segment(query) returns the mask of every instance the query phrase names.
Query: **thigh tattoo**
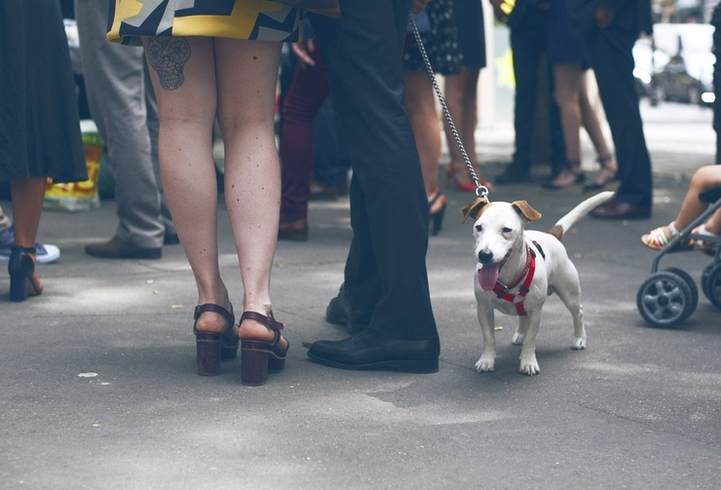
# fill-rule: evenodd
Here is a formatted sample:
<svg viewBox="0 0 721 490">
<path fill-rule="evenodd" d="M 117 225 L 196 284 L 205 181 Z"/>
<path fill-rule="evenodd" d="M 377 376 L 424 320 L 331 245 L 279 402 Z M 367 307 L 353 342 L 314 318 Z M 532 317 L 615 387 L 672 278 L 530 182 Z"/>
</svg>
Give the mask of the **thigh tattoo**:
<svg viewBox="0 0 721 490">
<path fill-rule="evenodd" d="M 157 73 L 161 87 L 167 90 L 174 90 L 180 88 L 184 82 L 183 69 L 190 59 L 191 51 L 189 44 L 185 38 L 181 37 L 150 37 L 147 46 L 148 59 L 151 66 Z"/>
</svg>

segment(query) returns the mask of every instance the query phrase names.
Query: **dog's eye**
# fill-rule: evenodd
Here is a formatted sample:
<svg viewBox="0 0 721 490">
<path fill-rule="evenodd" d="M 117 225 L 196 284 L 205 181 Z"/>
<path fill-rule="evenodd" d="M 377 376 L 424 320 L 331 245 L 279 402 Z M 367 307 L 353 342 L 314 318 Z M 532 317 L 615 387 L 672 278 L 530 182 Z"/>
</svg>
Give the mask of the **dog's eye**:
<svg viewBox="0 0 721 490">
<path fill-rule="evenodd" d="M 482 225 L 478 224 L 480 225 L 476 225 L 475 228 L 477 232 L 481 232 L 482 230 Z"/>
<path fill-rule="evenodd" d="M 511 233 L 513 231 L 512 229 L 507 227 L 503 227 L 502 230 L 503 233 L 506 234 Z"/>
</svg>

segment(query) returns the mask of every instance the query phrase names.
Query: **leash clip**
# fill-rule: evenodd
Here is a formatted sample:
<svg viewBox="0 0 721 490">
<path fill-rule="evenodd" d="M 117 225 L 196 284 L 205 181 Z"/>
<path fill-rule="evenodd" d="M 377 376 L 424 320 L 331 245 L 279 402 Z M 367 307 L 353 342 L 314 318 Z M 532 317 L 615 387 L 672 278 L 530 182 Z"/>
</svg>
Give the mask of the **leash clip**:
<svg viewBox="0 0 721 490">
<path fill-rule="evenodd" d="M 478 183 L 475 193 L 478 198 L 486 198 L 489 193 L 489 189 L 485 186 Z"/>
</svg>

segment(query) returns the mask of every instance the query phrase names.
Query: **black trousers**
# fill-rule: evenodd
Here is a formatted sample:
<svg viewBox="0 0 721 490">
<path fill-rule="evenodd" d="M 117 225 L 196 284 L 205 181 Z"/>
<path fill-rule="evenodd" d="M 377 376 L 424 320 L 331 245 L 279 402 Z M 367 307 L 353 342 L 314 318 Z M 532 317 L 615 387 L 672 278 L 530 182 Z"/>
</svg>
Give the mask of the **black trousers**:
<svg viewBox="0 0 721 490">
<path fill-rule="evenodd" d="M 618 166 L 618 176 L 620 183 L 616 196 L 617 200 L 641 207 L 652 207 L 652 172 L 650 159 L 645 140 L 633 73 L 634 63 L 632 49 L 637 37 L 635 33 L 625 30 L 615 22 L 605 29 L 595 29 L 588 34 L 588 51 L 591 65 L 594 69 L 600 95 L 613 138 Z"/>
<path fill-rule="evenodd" d="M 428 243 L 428 205 L 412 128 L 404 107 L 404 81 L 401 58 L 411 0 L 340 0 L 342 16 L 338 21 L 315 15 L 310 18 L 325 61 L 334 104 L 351 150 L 353 176 L 350 189 L 351 217 L 353 237 L 345 268 L 343 296 L 352 311 L 353 320 L 369 324 L 371 329 L 396 338 L 416 340 L 434 338 L 437 333 L 431 305 L 426 265 L 426 254 Z"/>
<path fill-rule="evenodd" d="M 545 58 L 546 47 L 548 10 L 541 9 L 533 5 L 527 5 L 510 27 L 510 42 L 513 55 L 513 66 L 516 83 L 514 106 L 515 151 L 513 157 L 513 163 L 517 169 L 529 170 L 532 162 L 532 148 L 537 100 L 539 73 Z M 558 108 L 553 98 L 553 79 L 551 67 L 546 63 L 546 72 L 548 76 L 549 128 L 552 174 L 556 174 L 566 167 L 565 147 Z"/>
</svg>

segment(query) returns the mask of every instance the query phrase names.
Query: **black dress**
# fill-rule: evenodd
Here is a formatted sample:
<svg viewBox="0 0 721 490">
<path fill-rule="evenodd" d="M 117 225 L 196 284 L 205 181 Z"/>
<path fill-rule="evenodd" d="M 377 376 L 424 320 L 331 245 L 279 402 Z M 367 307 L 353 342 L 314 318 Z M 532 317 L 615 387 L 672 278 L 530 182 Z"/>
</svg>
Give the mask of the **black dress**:
<svg viewBox="0 0 721 490">
<path fill-rule="evenodd" d="M 483 12 L 481 1 L 473 0 L 455 0 L 453 6 L 453 20 L 457 27 L 459 48 L 461 53 L 464 67 L 483 69 L 487 65 L 486 54 L 486 49 Z"/>
<path fill-rule="evenodd" d="M 87 174 L 79 122 L 77 99 L 71 66 L 68 46 L 58 1 L 43 0 L 2 0 L 0 4 L 0 107 L 0 180 L 51 177 L 55 183 L 87 180 Z"/>
<path fill-rule="evenodd" d="M 444 75 L 460 74 L 463 57 L 459 49 L 457 28 L 453 19 L 453 10 L 455 4 L 454 0 L 433 0 L 426 6 L 430 29 L 426 32 L 421 31 L 421 38 L 434 72 Z M 413 34 L 406 34 L 406 45 L 403 57 L 405 71 L 426 71 L 423 59 Z"/>
</svg>

